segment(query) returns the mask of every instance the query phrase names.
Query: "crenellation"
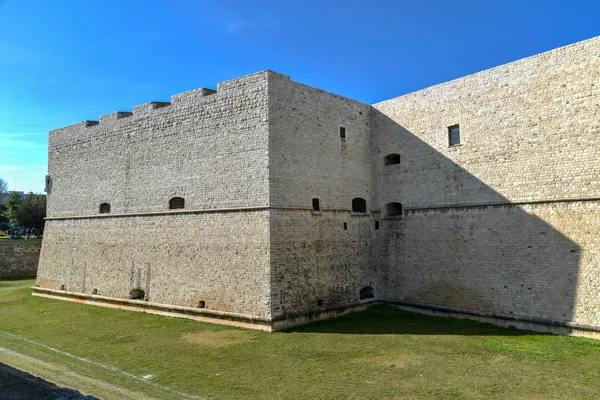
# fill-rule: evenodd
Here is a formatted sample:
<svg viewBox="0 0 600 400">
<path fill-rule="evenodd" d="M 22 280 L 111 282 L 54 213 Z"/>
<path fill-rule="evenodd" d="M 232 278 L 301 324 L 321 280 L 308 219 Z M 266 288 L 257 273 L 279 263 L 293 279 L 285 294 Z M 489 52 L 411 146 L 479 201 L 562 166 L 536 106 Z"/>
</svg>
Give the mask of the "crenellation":
<svg viewBox="0 0 600 400">
<path fill-rule="evenodd" d="M 98 125 L 100 122 L 96 120 L 85 120 L 84 122 L 83 120 L 84 127 L 89 128 L 87 127 L 92 127 Z"/>
<path fill-rule="evenodd" d="M 205 88 L 200 88 L 195 90 L 189 91 L 171 96 L 171 103 L 174 104 L 181 103 L 185 103 L 193 100 L 194 99 L 200 99 L 217 93 L 217 90 Z"/>
<path fill-rule="evenodd" d="M 105 123 L 132 116 L 134 114 L 131 112 L 118 111 L 108 114 L 104 115 L 100 117 L 100 124 L 105 124 Z"/>
<path fill-rule="evenodd" d="M 133 113 L 134 115 L 141 114 L 146 114 L 155 110 L 170 106 L 172 104 L 169 102 L 163 102 L 154 101 L 147 103 L 133 107 Z"/>
</svg>

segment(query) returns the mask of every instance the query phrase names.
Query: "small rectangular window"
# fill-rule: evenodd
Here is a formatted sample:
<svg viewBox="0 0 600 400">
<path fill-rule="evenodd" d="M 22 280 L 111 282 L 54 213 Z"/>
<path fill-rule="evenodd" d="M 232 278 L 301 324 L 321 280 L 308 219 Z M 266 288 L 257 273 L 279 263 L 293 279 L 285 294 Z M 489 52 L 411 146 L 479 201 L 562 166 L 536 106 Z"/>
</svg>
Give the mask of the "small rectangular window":
<svg viewBox="0 0 600 400">
<path fill-rule="evenodd" d="M 460 129 L 458 124 L 448 127 L 449 145 L 450 146 L 459 145 L 460 143 Z"/>
<path fill-rule="evenodd" d="M 347 225 L 346 221 L 343 225 L 345 231 L 346 229 L 347 231 Z"/>
<path fill-rule="evenodd" d="M 379 230 L 380 223 L 379 221 L 375 221 L 375 230 Z"/>
<path fill-rule="evenodd" d="M 342 139 L 346 139 L 346 128 L 344 127 L 340 127 L 339 130 L 340 134 L 340 138 Z"/>
<path fill-rule="evenodd" d="M 318 198 L 314 198 L 313 197 L 312 202 L 313 211 L 320 211 L 320 203 Z"/>
</svg>

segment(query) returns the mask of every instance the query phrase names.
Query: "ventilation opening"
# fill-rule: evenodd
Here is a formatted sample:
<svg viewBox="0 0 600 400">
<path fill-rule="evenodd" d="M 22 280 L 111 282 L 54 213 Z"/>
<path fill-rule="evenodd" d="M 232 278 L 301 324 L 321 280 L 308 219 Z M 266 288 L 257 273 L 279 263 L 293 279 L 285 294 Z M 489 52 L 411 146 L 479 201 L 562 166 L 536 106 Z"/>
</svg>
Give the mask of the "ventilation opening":
<svg viewBox="0 0 600 400">
<path fill-rule="evenodd" d="M 93 288 L 92 295 L 97 295 L 98 294 L 98 290 L 96 287 L 94 290 Z"/>
<path fill-rule="evenodd" d="M 346 138 L 346 129 L 345 127 L 341 127 L 339 128 L 340 138 L 343 140 L 347 139 Z"/>
<path fill-rule="evenodd" d="M 362 198 L 354 198 L 352 201 L 352 212 L 357 213 L 366 213 L 366 201 Z"/>
<path fill-rule="evenodd" d="M 63 290 L 67 290 L 66 289 L 65 285 L 61 285 L 60 288 L 60 290 L 65 291 Z"/>
<path fill-rule="evenodd" d="M 102 203 L 100 206 L 100 213 L 110 213 L 110 204 L 106 203 Z"/>
<path fill-rule="evenodd" d="M 130 299 L 144 299 L 145 297 L 145 292 L 141 289 L 136 288 L 136 289 L 131 290 L 129 294 Z"/>
<path fill-rule="evenodd" d="M 347 230 L 347 224 L 345 221 L 343 224 L 343 229 L 346 230 Z"/>
<path fill-rule="evenodd" d="M 199 301 L 197 307 L 198 308 L 205 308 L 206 306 L 206 305 L 205 301 Z"/>
<path fill-rule="evenodd" d="M 359 292 L 360 300 L 372 298 L 376 297 L 375 296 L 373 287 L 363 287 Z"/>
<path fill-rule="evenodd" d="M 402 203 L 392 202 L 390 203 L 386 204 L 384 208 L 384 215 L 387 217 L 400 217 L 404 214 L 403 213 Z"/>
<path fill-rule="evenodd" d="M 185 202 L 183 198 L 179 197 L 173 197 L 169 202 L 169 208 L 172 209 L 183 209 L 185 205 Z"/>
<path fill-rule="evenodd" d="M 384 157 L 384 165 L 389 165 L 400 164 L 400 155 L 398 154 L 389 154 Z"/>
<path fill-rule="evenodd" d="M 314 198 L 313 197 L 312 202 L 313 211 L 320 211 L 320 202 L 318 198 Z"/>
<path fill-rule="evenodd" d="M 323 307 L 324 305 L 324 301 L 322 299 L 318 299 L 320 300 L 317 300 L 317 307 Z"/>
<path fill-rule="evenodd" d="M 375 221 L 375 230 L 379 230 L 380 226 L 380 222 L 379 221 Z"/>
</svg>

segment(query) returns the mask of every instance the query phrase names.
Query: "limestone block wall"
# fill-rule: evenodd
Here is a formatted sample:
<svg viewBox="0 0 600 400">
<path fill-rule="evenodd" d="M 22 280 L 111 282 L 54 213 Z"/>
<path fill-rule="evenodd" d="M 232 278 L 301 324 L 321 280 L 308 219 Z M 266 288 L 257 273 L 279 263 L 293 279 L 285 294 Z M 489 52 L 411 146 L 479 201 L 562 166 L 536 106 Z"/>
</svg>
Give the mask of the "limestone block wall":
<svg viewBox="0 0 600 400">
<path fill-rule="evenodd" d="M 361 197 L 367 201 L 367 208 L 372 209 L 371 132 L 370 106 L 356 101 L 291 81 L 286 75 L 272 75 L 269 81 L 269 120 L 270 204 L 275 207 L 288 207 L 311 208 L 312 197 L 320 198 L 322 208 L 350 210 L 352 198 Z M 340 127 L 345 128 L 345 139 L 340 139 Z"/>
<path fill-rule="evenodd" d="M 52 131 L 49 137 L 49 178 L 48 213 L 49 217 L 98 214 L 100 203 L 111 203 L 111 213 L 165 211 L 171 197 L 184 197 L 187 209 L 209 209 L 254 206 L 266 206 L 268 202 L 268 120 L 267 83 L 269 72 L 265 71 L 220 84 L 218 92 L 202 89 L 173 96 L 171 103 L 150 103 L 134 107 L 133 113 L 114 113 L 101 117 L 99 123 L 88 121 Z"/>
<path fill-rule="evenodd" d="M 383 220 L 381 224 L 382 250 L 384 254 L 380 272 L 381 281 L 390 283 L 384 286 L 383 298 L 456 307 L 474 310 L 571 321 L 592 325 L 600 325 L 599 296 L 600 275 L 598 271 L 600 215 L 599 202 L 589 203 L 565 203 L 522 206 L 485 206 L 467 209 L 409 210 L 403 220 Z"/>
<path fill-rule="evenodd" d="M 36 275 L 42 240 L 0 240 L 0 279 L 6 278 L 27 277 L 35 277 Z"/>
<path fill-rule="evenodd" d="M 272 210 L 271 215 L 271 271 L 272 312 L 274 316 L 292 312 L 308 310 L 317 310 L 333 306 L 358 302 L 360 289 L 371 286 L 377 294 L 377 273 L 373 257 L 375 236 L 379 231 L 375 231 L 372 217 L 368 215 L 353 215 L 349 212 L 332 211 L 314 214 L 309 211 Z M 318 300 L 323 300 L 320 306 Z"/>
<path fill-rule="evenodd" d="M 453 204 L 473 204 L 507 201 L 511 202 L 600 196 L 600 143 L 597 139 L 600 131 L 600 37 L 592 39 L 527 58 L 374 105 L 373 140 L 377 200 L 380 206 L 391 199 L 400 199 L 405 207 L 426 207 Z M 448 146 L 448 126 L 460 125 L 461 145 L 452 147 Z M 383 157 L 390 153 L 398 153 L 402 156 L 400 165 L 383 166 Z"/>
<path fill-rule="evenodd" d="M 373 138 L 376 204 L 380 207 L 393 200 L 404 205 L 404 219 L 382 219 L 381 225 L 383 240 L 377 246 L 380 280 L 386 298 L 577 322 L 589 325 L 599 325 L 598 288 L 599 243 L 600 155 L 600 38 L 594 38 L 374 105 Z M 448 126 L 460 125 L 461 145 L 448 146 Z M 401 164 L 384 166 L 383 157 L 391 152 L 401 154 Z"/>
<path fill-rule="evenodd" d="M 38 274 L 37 285 L 44 288 L 104 296 L 127 299 L 132 289 L 143 289 L 149 302 L 192 307 L 196 307 L 204 300 L 206 309 L 260 316 L 270 316 L 269 216 L 268 210 L 219 213 L 175 214 L 106 218 L 94 218 L 51 220 L 46 223 L 45 236 Z"/>
<path fill-rule="evenodd" d="M 272 312 L 274 316 L 300 311 L 317 310 L 358 301 L 360 288 L 375 286 L 376 278 L 375 264 L 372 259 L 374 232 L 373 218 L 370 212 L 372 205 L 371 135 L 370 106 L 314 88 L 294 82 L 284 75 L 272 75 L 269 82 L 270 200 L 272 208 L 270 225 Z M 368 213 L 352 215 L 352 199 L 357 197 L 365 199 Z M 312 198 L 319 198 L 320 212 L 312 212 Z M 342 127 L 345 139 L 339 135 Z"/>
</svg>

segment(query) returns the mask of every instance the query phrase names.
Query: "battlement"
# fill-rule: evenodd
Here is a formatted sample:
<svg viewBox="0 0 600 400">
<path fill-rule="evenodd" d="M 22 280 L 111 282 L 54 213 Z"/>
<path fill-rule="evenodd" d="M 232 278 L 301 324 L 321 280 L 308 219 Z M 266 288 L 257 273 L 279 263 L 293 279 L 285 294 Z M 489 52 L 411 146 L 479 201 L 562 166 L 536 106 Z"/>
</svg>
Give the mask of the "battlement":
<svg viewBox="0 0 600 400">
<path fill-rule="evenodd" d="M 206 97 L 217 93 L 217 91 L 212 89 L 206 88 L 197 89 L 185 92 L 171 96 L 171 104 L 177 104 L 193 100 L 193 99 Z"/>
<path fill-rule="evenodd" d="M 132 112 L 128 112 L 118 111 L 119 112 L 114 112 L 100 117 L 100 123 L 103 123 L 108 121 L 112 121 L 132 116 L 133 114 Z"/>
</svg>

